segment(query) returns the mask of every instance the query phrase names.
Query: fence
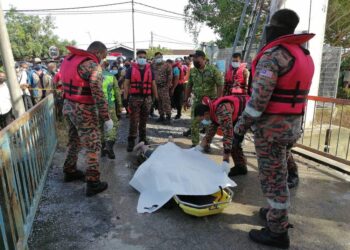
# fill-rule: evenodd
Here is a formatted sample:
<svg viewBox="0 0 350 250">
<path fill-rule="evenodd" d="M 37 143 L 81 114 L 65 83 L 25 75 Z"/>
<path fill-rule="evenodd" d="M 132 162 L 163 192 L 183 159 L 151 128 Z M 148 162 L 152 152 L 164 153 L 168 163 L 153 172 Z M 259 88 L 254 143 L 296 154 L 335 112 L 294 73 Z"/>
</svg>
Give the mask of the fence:
<svg viewBox="0 0 350 250">
<path fill-rule="evenodd" d="M 308 96 L 308 102 L 313 102 L 314 105 L 310 105 L 307 107 L 313 107 L 313 110 L 306 110 L 305 118 L 309 115 L 308 112 L 312 112 L 311 115 L 312 117 L 311 122 L 304 122 L 304 131 L 303 136 L 299 142 L 298 146 L 313 152 L 327 157 L 345 164 L 350 165 L 350 100 L 313 96 Z"/>
<path fill-rule="evenodd" d="M 52 95 L 50 95 L 23 115 L 17 119 L 0 132 L 0 238 L 0 249 L 23 249 L 27 248 L 27 242 L 31 229 L 35 214 L 43 188 L 47 173 L 55 151 L 57 143 L 57 139 L 55 126 L 54 105 L 54 100 Z"/>
</svg>

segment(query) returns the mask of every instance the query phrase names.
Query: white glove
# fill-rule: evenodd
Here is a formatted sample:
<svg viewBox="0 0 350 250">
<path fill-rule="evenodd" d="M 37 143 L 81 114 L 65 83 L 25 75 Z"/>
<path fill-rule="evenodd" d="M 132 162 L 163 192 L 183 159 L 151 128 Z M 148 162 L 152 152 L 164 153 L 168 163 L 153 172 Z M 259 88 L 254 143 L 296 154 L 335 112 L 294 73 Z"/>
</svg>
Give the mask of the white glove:
<svg viewBox="0 0 350 250">
<path fill-rule="evenodd" d="M 227 175 L 230 171 L 230 166 L 228 162 L 225 161 L 224 160 L 220 166 L 220 167 Z"/>
<path fill-rule="evenodd" d="M 109 132 L 111 129 L 112 131 L 112 129 L 114 125 L 112 120 L 111 119 L 109 120 L 104 122 L 104 130 L 105 132 Z"/>
<path fill-rule="evenodd" d="M 203 152 L 204 150 L 204 149 L 201 145 L 197 145 L 195 148 L 195 151 Z"/>
</svg>

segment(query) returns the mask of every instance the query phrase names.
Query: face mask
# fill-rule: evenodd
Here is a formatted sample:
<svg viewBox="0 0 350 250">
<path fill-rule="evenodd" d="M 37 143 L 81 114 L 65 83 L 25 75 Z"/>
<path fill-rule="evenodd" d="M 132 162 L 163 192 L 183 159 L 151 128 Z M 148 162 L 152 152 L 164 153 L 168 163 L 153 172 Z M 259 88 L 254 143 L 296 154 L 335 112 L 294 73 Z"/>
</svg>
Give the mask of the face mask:
<svg viewBox="0 0 350 250">
<path fill-rule="evenodd" d="M 120 63 L 120 67 L 123 67 L 125 65 L 121 64 Z"/>
<path fill-rule="evenodd" d="M 195 68 L 196 67 L 197 69 L 201 68 L 201 66 L 200 62 L 196 61 L 193 62 Z"/>
<path fill-rule="evenodd" d="M 232 62 L 231 64 L 233 68 L 238 68 L 240 66 L 240 62 Z"/>
<path fill-rule="evenodd" d="M 118 70 L 110 70 L 110 73 L 114 75 L 118 74 Z"/>
<path fill-rule="evenodd" d="M 155 61 L 158 65 L 160 63 L 164 60 L 161 58 L 156 58 Z"/>
<path fill-rule="evenodd" d="M 146 65 L 147 63 L 147 59 L 145 58 L 137 58 L 137 63 L 140 65 Z"/>
<path fill-rule="evenodd" d="M 209 126 L 212 122 L 209 120 L 204 119 L 204 120 L 201 121 L 202 125 L 207 126 Z"/>
</svg>

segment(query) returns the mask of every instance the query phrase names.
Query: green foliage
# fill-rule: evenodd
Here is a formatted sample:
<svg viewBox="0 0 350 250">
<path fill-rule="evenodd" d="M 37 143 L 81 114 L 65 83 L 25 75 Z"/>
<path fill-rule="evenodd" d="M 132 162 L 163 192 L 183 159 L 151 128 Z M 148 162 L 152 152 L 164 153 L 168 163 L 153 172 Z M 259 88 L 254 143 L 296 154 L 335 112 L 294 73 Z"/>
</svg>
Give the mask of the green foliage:
<svg viewBox="0 0 350 250">
<path fill-rule="evenodd" d="M 55 25 L 52 16 L 48 16 L 41 18 L 37 16 L 27 15 L 18 12 L 12 7 L 11 10 L 6 13 L 5 18 L 9 35 L 14 56 L 16 60 L 27 60 L 35 57 L 46 58 L 48 57 L 48 50 L 50 46 L 58 46 L 61 55 L 66 53 L 65 45 L 75 45 L 75 41 L 60 40 L 58 36 L 54 34 Z"/>
<path fill-rule="evenodd" d="M 158 47 L 151 47 L 148 49 L 147 50 L 147 58 L 149 59 L 153 58 L 155 53 L 157 52 L 161 52 L 163 54 L 169 54 L 167 55 L 171 54 L 171 50 L 168 49 L 164 47 L 161 47 L 159 44 Z"/>
<path fill-rule="evenodd" d="M 330 0 L 329 3 L 327 15 L 326 29 L 325 38 L 325 42 L 333 46 L 339 46 L 345 48 L 350 48 L 350 0 Z"/>
</svg>

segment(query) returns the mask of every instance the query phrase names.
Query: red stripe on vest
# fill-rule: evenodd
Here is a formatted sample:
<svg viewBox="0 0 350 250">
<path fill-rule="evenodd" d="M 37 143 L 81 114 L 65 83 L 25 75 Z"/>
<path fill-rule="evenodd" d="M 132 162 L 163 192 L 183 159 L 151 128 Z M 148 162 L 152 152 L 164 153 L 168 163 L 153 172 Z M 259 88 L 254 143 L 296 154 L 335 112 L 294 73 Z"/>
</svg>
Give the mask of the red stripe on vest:
<svg viewBox="0 0 350 250">
<path fill-rule="evenodd" d="M 92 96 L 89 81 L 82 79 L 78 73 L 78 68 L 81 63 L 87 60 L 92 60 L 98 64 L 99 60 L 95 55 L 87 51 L 81 50 L 71 46 L 65 47 L 70 51 L 70 55 L 66 56 L 61 66 L 60 72 L 61 76 L 61 80 L 63 87 L 64 92 L 63 97 L 74 102 L 86 104 L 94 104 L 95 102 Z"/>
<path fill-rule="evenodd" d="M 267 50 L 277 46 L 281 46 L 289 51 L 289 52 L 294 58 L 294 64 L 291 70 L 282 76 L 278 78 L 276 86 L 269 103 L 264 113 L 269 114 L 276 114 L 303 115 L 307 102 L 307 95 L 310 89 L 314 72 L 314 64 L 310 55 L 305 54 L 304 50 L 301 48 L 301 44 L 305 43 L 315 36 L 312 34 L 302 34 L 296 35 L 292 35 L 282 36 L 263 47 L 252 63 L 252 74 L 254 77 L 256 70 L 256 66 L 259 60 Z"/>
</svg>

